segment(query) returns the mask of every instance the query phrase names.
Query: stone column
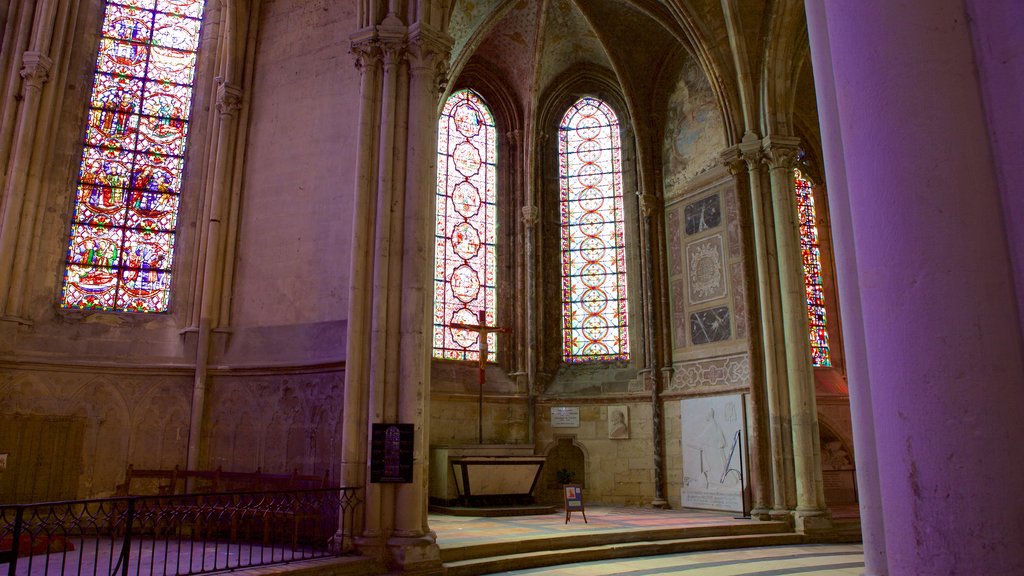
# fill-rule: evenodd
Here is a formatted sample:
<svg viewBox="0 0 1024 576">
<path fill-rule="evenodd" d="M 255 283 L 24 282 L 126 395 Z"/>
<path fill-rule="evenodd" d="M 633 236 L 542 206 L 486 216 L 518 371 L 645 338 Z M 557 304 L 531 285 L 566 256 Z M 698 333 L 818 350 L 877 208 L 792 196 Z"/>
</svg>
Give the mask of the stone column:
<svg viewBox="0 0 1024 576">
<path fill-rule="evenodd" d="M 241 102 L 242 92 L 240 87 L 221 81 L 218 86 L 216 107 L 219 114 L 217 141 L 217 156 L 215 160 L 211 207 L 208 220 L 205 224 L 207 244 L 202 269 L 201 292 L 198 296 L 200 312 L 187 455 L 187 465 L 189 469 L 198 469 L 202 429 L 204 418 L 211 331 L 219 324 L 220 289 L 224 270 L 223 226 L 229 190 L 229 171 L 234 152 L 234 143 L 237 115 Z"/>
<path fill-rule="evenodd" d="M 779 331 L 776 272 L 772 264 L 775 252 L 774 243 L 769 242 L 773 226 L 764 209 L 771 204 L 766 201 L 761 171 L 762 161 L 760 141 L 752 138 L 738 146 L 735 153 L 745 163 L 748 176 L 754 246 L 755 266 L 757 277 L 757 294 L 761 332 L 761 351 L 768 423 L 771 485 L 771 508 L 768 512 L 769 518 L 783 518 L 789 516 L 789 504 L 788 491 L 792 482 L 790 452 L 788 393 L 779 374 L 785 365 L 782 356 L 783 340 Z M 758 509 L 758 515 L 763 518 L 765 511 Z"/>
<path fill-rule="evenodd" d="M 811 362 L 807 309 L 793 171 L 798 150 L 799 139 L 776 136 L 771 136 L 763 140 L 764 158 L 770 169 L 771 190 L 773 205 L 781 311 L 786 355 L 786 371 L 789 394 L 796 494 L 796 517 L 798 529 L 827 528 L 827 522 L 813 521 L 809 518 L 826 516 L 824 499 L 813 370 Z"/>
<path fill-rule="evenodd" d="M 968 574 L 1007 575 L 1024 573 L 1024 501 L 1016 495 L 1024 485 L 1024 446 L 1021 442 L 1021 408 L 1024 404 L 1024 345 L 1013 280 L 1014 274 L 1004 213 L 1008 196 L 1000 193 L 993 139 L 986 122 L 983 91 L 999 89 L 999 78 L 980 84 L 970 22 L 962 0 L 935 0 L 926 4 L 902 2 L 896 10 L 888 0 L 861 0 L 857 2 L 819 2 L 825 15 L 810 24 L 826 34 L 831 50 L 831 69 L 814 71 L 834 77 L 837 118 L 821 127 L 825 142 L 841 137 L 849 206 L 829 204 L 833 222 L 846 221 L 853 232 L 852 246 L 835 246 L 856 256 L 857 281 L 844 296 L 859 299 L 865 344 L 861 358 L 868 370 L 873 423 L 855 412 L 854 429 L 873 424 L 878 437 L 877 452 L 888 574 Z M 837 260 L 839 279 L 849 272 L 845 258 Z M 1010 120 L 1021 120 L 1018 94 Z M 825 164 L 839 151 L 830 148 Z M 1010 65 L 1021 71 L 1021 59 Z"/>
<path fill-rule="evenodd" d="M 528 385 L 528 443 L 533 444 L 535 440 L 536 416 L 535 412 L 536 408 L 537 346 L 537 322 L 536 281 L 537 277 L 536 264 L 536 225 L 539 219 L 539 209 L 535 204 L 521 207 L 522 215 L 522 220 L 525 226 L 525 236 L 526 302 L 525 306 L 526 310 L 525 324 L 527 335 L 525 352 L 527 361 L 526 366 Z"/>
<path fill-rule="evenodd" d="M 372 35 L 360 32 L 353 35 L 351 50 L 360 73 L 359 123 L 355 138 L 356 164 L 354 188 L 355 200 L 351 223 L 353 237 L 351 258 L 346 359 L 340 477 L 343 485 L 365 487 L 367 481 L 368 445 L 369 427 L 367 417 L 370 355 L 365 344 L 370 339 L 370 316 L 372 300 L 372 281 L 376 183 L 374 146 L 376 138 L 380 96 L 379 89 L 382 63 L 380 48 Z M 367 499 L 357 512 L 352 524 L 357 533 L 378 535 L 376 522 L 381 512 L 375 502 Z M 344 550 L 352 546 L 351 540 L 337 543 Z M 350 538 L 358 534 L 346 534 Z"/>
<path fill-rule="evenodd" d="M 754 518 L 764 520 L 770 519 L 771 503 L 769 499 L 772 483 L 770 463 L 766 462 L 766 458 L 770 457 L 770 437 L 766 437 L 764 433 L 768 428 L 765 416 L 767 391 L 765 386 L 766 372 L 762 366 L 760 377 L 752 378 L 749 400 L 752 419 L 748 427 L 748 438 L 746 448 L 749 454 L 750 470 L 746 472 L 751 489 L 750 515 Z M 732 176 L 737 188 L 742 188 L 740 177 L 747 177 L 747 165 L 737 147 L 732 147 L 721 153 L 721 160 Z M 756 346 L 764 337 L 759 338 L 755 335 L 751 335 L 751 355 L 757 354 Z M 751 358 L 752 365 L 757 356 Z M 762 350 L 761 359 L 765 356 Z"/>
<path fill-rule="evenodd" d="M 652 506 L 656 508 L 668 508 L 669 504 L 664 496 L 664 455 L 663 410 L 661 397 L 660 372 L 657 362 L 655 348 L 655 316 L 654 307 L 655 303 L 653 253 L 653 232 L 652 220 L 656 215 L 660 215 L 661 199 L 652 194 L 645 194 L 637 192 L 641 219 L 641 236 L 643 248 L 644 274 L 645 347 L 646 365 L 651 388 L 652 432 L 652 448 L 654 472 L 654 486 L 655 490 Z"/>
<path fill-rule="evenodd" d="M 435 224 L 435 196 L 438 101 L 451 44 L 450 38 L 432 27 L 418 22 L 410 26 L 408 42 L 410 78 L 408 104 L 407 178 L 404 220 L 405 229 L 402 260 L 401 352 L 399 358 L 389 360 L 399 362 L 398 421 L 415 424 L 413 483 L 396 485 L 393 536 L 387 540 L 392 562 L 407 571 L 440 567 L 440 556 L 434 535 L 427 526 L 427 469 L 429 454 L 429 403 L 432 326 L 433 232 Z"/>
<path fill-rule="evenodd" d="M 856 424 L 853 429 L 862 538 L 865 552 L 865 576 L 886 576 L 888 572 L 885 556 L 885 534 L 880 497 L 874 421 L 871 406 L 871 392 L 868 367 L 866 361 L 862 311 L 858 293 L 858 270 L 854 245 L 854 232 L 849 218 L 833 218 L 831 222 L 834 261 L 842 273 L 835 279 L 843 322 L 843 342 L 847 381 L 849 385 L 851 415 Z M 839 210 L 849 215 L 850 200 L 843 156 L 843 144 L 839 129 L 836 96 L 823 4 L 817 0 L 805 2 L 819 116 L 822 132 L 828 190 L 827 200 L 831 211 Z"/>
<path fill-rule="evenodd" d="M 13 158 L 9 166 L 5 188 L 2 220 L 0 224 L 0 319 L 8 313 L 8 297 L 14 280 L 12 274 L 19 234 L 23 218 L 23 208 L 28 172 L 43 86 L 49 78 L 49 71 L 53 64 L 52 60 L 42 52 L 28 51 L 23 53 L 20 74 L 23 81 L 22 103 L 15 133 L 15 140 L 11 150 Z M 25 213 L 24 218 L 29 219 L 34 215 Z"/>
</svg>

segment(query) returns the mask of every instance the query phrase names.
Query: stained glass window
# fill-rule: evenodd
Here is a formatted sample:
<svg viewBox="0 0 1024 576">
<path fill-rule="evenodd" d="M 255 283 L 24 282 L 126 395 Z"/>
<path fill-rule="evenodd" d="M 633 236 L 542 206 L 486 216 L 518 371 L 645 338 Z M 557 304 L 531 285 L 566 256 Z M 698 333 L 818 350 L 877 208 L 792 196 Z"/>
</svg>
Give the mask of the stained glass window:
<svg viewBox="0 0 1024 576">
<path fill-rule="evenodd" d="M 192 87 L 204 0 L 109 0 L 106 5 L 79 177 L 62 293 L 62 307 L 70 308 L 143 312 L 164 312 L 168 306 L 175 230 L 192 94 Z"/>
<path fill-rule="evenodd" d="M 805 178 L 799 169 L 795 169 L 794 174 L 800 225 L 800 234 L 809 325 L 813 366 L 831 366 L 828 338 L 826 327 L 826 313 L 823 288 L 821 264 L 814 202 L 811 182 Z"/>
<path fill-rule="evenodd" d="M 616 115 L 607 104 L 595 98 L 585 97 L 573 104 L 562 118 L 559 134 L 563 330 L 563 359 L 567 362 L 583 362 L 627 359 L 629 354 L 621 156 L 619 125 Z"/>
<path fill-rule="evenodd" d="M 484 311 L 486 324 L 494 327 L 496 318 L 495 282 L 496 194 L 496 130 L 491 112 L 478 94 L 470 90 L 460 90 L 451 95 L 444 107 L 439 121 L 436 202 L 433 355 L 438 358 L 462 360 L 479 360 L 479 333 L 451 328 L 452 323 L 478 325 L 478 311 Z M 488 361 L 496 361 L 496 334 L 487 335 Z"/>
</svg>

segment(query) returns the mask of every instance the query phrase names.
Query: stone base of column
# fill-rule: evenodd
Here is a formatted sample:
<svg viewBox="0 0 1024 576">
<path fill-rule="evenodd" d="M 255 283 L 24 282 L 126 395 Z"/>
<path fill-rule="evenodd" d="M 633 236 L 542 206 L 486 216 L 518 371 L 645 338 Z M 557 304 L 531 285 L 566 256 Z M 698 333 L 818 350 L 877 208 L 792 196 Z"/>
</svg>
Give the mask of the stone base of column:
<svg viewBox="0 0 1024 576">
<path fill-rule="evenodd" d="M 750 512 L 750 518 L 763 521 L 771 520 L 772 518 L 771 511 L 767 508 L 753 508 Z"/>
<path fill-rule="evenodd" d="M 668 501 L 662 498 L 657 498 L 652 501 L 651 506 L 656 509 L 670 509 L 671 507 Z"/>
<path fill-rule="evenodd" d="M 793 516 L 793 511 L 786 509 L 772 509 L 768 511 L 768 519 L 775 521 L 784 521 L 788 522 L 792 520 Z"/>
<path fill-rule="evenodd" d="M 830 514 L 827 510 L 798 510 L 793 513 L 794 525 L 795 530 L 802 533 L 812 533 L 830 531 L 833 526 Z"/>
<path fill-rule="evenodd" d="M 388 548 L 383 538 L 379 536 L 359 536 L 357 537 L 347 537 L 351 544 L 350 550 L 354 548 L 361 556 L 373 559 L 385 565 L 389 559 L 389 553 Z M 344 541 L 340 544 L 344 545 Z M 336 534 L 335 539 L 338 539 Z"/>
<path fill-rule="evenodd" d="M 416 575 L 441 575 L 444 571 L 440 557 L 440 550 L 436 543 L 436 535 L 432 531 L 424 536 L 414 537 L 393 537 L 388 539 L 387 546 L 390 556 L 389 560 L 392 570 L 391 574 Z"/>
</svg>

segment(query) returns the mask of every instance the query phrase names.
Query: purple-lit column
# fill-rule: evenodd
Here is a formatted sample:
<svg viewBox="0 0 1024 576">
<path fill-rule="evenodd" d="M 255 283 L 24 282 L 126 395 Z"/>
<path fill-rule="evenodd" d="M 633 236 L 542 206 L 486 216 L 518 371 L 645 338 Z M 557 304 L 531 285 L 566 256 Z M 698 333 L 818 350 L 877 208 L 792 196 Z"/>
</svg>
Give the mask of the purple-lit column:
<svg viewBox="0 0 1024 576">
<path fill-rule="evenodd" d="M 839 130 L 835 96 L 836 88 L 831 68 L 831 55 L 821 0 L 806 0 L 806 12 L 818 107 L 819 121 L 822 127 L 822 148 L 828 160 L 825 166 L 828 186 L 828 202 L 830 211 L 843 210 L 847 218 L 830 218 L 834 260 L 843 272 L 837 279 L 838 297 L 843 319 L 843 343 L 848 382 L 850 386 L 850 407 L 852 418 L 859 424 L 853 429 L 862 539 L 865 550 L 865 576 L 886 576 L 885 534 L 881 505 L 875 435 L 863 329 L 852 224 L 848 216 L 850 199 L 847 186 L 841 134 Z"/>
<path fill-rule="evenodd" d="M 1024 484 L 1021 409 L 1024 405 L 1024 368 L 1021 333 L 1002 197 L 983 104 L 985 86 L 979 85 L 971 34 L 985 33 L 969 27 L 963 0 L 902 1 L 862 0 L 839 2 L 814 2 L 811 37 L 825 33 L 831 50 L 831 70 L 823 70 L 815 57 L 815 74 L 833 76 L 837 116 L 821 118 L 824 141 L 837 139 L 841 146 L 826 147 L 826 165 L 844 164 L 849 204 L 829 204 L 834 226 L 852 230 L 844 245 L 836 238 L 838 277 L 851 274 L 857 281 L 843 281 L 844 299 L 859 302 L 863 346 L 847 352 L 848 361 L 866 366 L 870 414 L 854 412 L 854 428 L 873 425 L 887 574 L 961 574 L 1008 575 L 1024 574 L 1024 502 L 1017 496 Z M 1022 110 L 1018 105 L 1010 119 L 1019 124 Z M 857 384 L 851 381 L 851 399 L 857 404 Z M 865 538 L 868 556 L 874 553 L 872 538 Z"/>
</svg>

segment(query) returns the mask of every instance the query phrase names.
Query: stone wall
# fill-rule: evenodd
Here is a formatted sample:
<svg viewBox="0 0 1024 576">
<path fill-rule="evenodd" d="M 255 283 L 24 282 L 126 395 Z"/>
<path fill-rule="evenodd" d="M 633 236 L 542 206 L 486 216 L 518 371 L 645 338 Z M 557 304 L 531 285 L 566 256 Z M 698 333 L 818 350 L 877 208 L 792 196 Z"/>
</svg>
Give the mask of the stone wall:
<svg viewBox="0 0 1024 576">
<path fill-rule="evenodd" d="M 107 370 L 62 368 L 46 370 L 5 370 L 0 376 L 0 419 L 26 422 L 72 422 L 78 440 L 57 451 L 51 449 L 58 444 L 21 444 L 7 434 L 0 438 L 0 453 L 9 453 L 7 470 L 0 473 L 0 503 L 44 493 L 51 499 L 111 497 L 130 463 L 138 468 L 184 468 L 188 438 L 192 376 L 181 370 Z M 208 420 L 203 430 L 201 468 L 252 471 L 259 467 L 268 472 L 322 473 L 328 468 L 332 478 L 337 478 L 337 456 L 340 439 L 342 371 L 336 369 L 317 374 L 214 375 L 210 383 Z M 19 469 L 32 466 L 36 481 L 52 483 L 55 475 L 61 487 L 54 492 L 25 482 Z"/>
</svg>

